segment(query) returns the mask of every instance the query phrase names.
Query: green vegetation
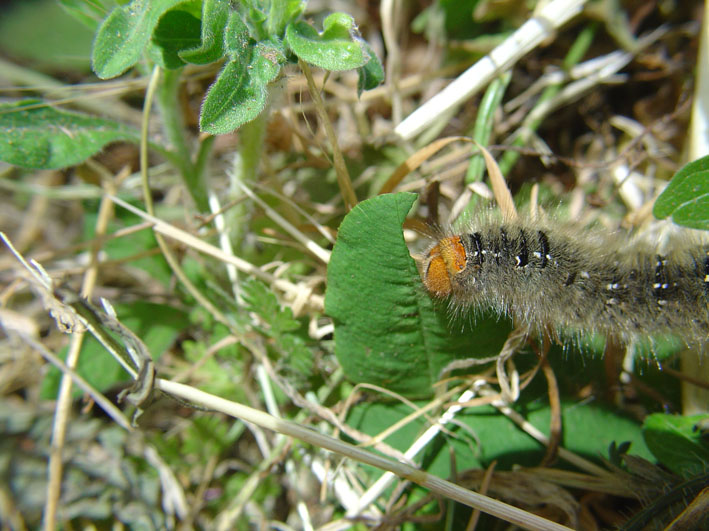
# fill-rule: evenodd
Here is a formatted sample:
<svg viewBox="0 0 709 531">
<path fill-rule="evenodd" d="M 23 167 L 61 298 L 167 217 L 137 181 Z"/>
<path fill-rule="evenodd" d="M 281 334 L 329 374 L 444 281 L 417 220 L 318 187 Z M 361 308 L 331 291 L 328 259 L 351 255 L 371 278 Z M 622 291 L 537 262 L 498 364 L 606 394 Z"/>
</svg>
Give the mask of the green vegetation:
<svg viewBox="0 0 709 531">
<path fill-rule="evenodd" d="M 682 374 L 682 345 L 649 343 L 631 364 L 625 346 L 595 336 L 559 345 L 550 337 L 523 337 L 510 320 L 479 311 L 455 316 L 425 293 L 415 261 L 437 230 L 495 206 L 485 173 L 491 169 L 470 137 L 498 159 L 518 209 L 536 209 L 558 221 L 658 237 L 649 226 L 652 201 L 655 215 L 695 229 L 709 229 L 707 158 L 684 163 L 698 32 L 691 7 L 624 10 L 614 2 L 592 2 L 474 90 L 460 106 L 431 114 L 421 133 L 405 139 L 395 133 L 400 122 L 534 15 L 518 2 L 437 1 L 419 13 L 417 4 L 342 2 L 334 14 L 303 0 L 33 1 L 5 6 L 0 22 L 0 187 L 0 225 L 7 250 L 0 261 L 0 474 L 4 478 L 0 511 L 9 528 L 113 528 L 248 529 L 256 526 L 462 528 L 478 517 L 469 507 L 483 508 L 481 529 L 504 529 L 495 499 L 521 508 L 517 524 L 541 529 L 540 517 L 569 526 L 669 525 L 706 486 L 709 455 L 707 414 L 690 413 L 683 382 L 707 383 L 703 374 Z M 491 505 L 468 493 L 454 498 L 423 472 L 490 496 Z M 415 475 L 375 459 L 412 462 L 423 473 Z M 386 467 L 399 475 L 377 490 Z M 421 437 L 427 437 L 418 452 L 406 453 Z"/>
</svg>

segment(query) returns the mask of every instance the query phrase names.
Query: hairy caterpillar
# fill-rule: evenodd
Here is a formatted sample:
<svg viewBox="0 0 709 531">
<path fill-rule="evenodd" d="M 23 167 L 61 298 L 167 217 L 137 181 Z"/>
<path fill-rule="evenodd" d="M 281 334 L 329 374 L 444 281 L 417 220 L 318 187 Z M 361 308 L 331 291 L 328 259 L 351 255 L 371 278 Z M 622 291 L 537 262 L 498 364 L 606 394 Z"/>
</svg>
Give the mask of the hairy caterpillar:
<svg viewBox="0 0 709 531">
<path fill-rule="evenodd" d="M 617 337 L 626 344 L 639 337 L 670 333 L 689 343 L 699 342 L 709 338 L 709 246 L 686 242 L 662 254 L 648 244 L 638 243 L 630 245 L 608 235 L 546 226 L 539 223 L 522 221 L 502 222 L 483 218 L 467 231 L 442 237 L 425 252 L 421 268 L 423 283 L 430 295 L 436 298 L 449 298 L 451 307 L 457 310 L 468 308 L 491 308 L 502 314 L 511 315 L 515 322 L 539 330 L 549 326 L 553 329 L 596 332 Z"/>
</svg>

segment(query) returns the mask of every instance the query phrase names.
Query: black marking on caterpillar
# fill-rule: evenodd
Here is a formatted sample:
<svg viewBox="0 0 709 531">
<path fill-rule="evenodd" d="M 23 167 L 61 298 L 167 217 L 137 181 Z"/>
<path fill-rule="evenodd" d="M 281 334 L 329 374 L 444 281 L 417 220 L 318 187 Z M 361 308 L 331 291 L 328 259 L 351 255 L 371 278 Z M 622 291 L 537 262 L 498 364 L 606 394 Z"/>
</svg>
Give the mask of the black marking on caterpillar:
<svg viewBox="0 0 709 531">
<path fill-rule="evenodd" d="M 483 219 L 470 231 L 442 237 L 429 248 L 421 265 L 423 282 L 430 294 L 437 298 L 449 298 L 453 311 L 491 308 L 501 314 L 511 315 L 517 323 L 541 330 L 550 326 L 554 329 L 596 332 L 616 337 L 627 343 L 638 337 L 651 337 L 668 333 L 679 336 L 688 343 L 698 343 L 709 339 L 709 246 L 689 241 L 674 244 L 667 254 L 660 254 L 648 244 L 639 243 L 631 244 L 611 235 L 543 226 L 537 223 L 520 221 L 502 223 L 491 219 Z"/>
</svg>

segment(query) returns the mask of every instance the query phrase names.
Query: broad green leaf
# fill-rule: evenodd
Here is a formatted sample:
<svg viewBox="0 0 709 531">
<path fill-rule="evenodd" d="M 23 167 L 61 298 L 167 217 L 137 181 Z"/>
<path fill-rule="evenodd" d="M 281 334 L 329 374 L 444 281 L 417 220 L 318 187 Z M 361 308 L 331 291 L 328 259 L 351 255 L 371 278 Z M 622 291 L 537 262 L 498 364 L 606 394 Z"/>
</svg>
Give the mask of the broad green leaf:
<svg viewBox="0 0 709 531">
<path fill-rule="evenodd" d="M 115 8 L 100 26 L 96 35 L 92 56 L 93 69 L 99 78 L 106 79 L 118 76 L 137 63 L 150 40 L 154 30 L 163 14 L 185 0 L 135 0 L 128 5 Z"/>
<path fill-rule="evenodd" d="M 166 69 L 177 69 L 187 64 L 180 58 L 180 52 L 198 46 L 200 42 L 201 26 L 200 20 L 195 17 L 189 12 L 174 8 L 163 15 L 155 29 L 148 49 L 149 56 L 155 63 Z"/>
<path fill-rule="evenodd" d="M 366 41 L 358 39 L 367 55 L 369 59 L 365 65 L 358 69 L 358 95 L 361 95 L 363 91 L 375 88 L 383 82 L 385 76 L 383 67 L 379 59 Z"/>
<path fill-rule="evenodd" d="M 328 268 L 328 284 L 325 303 L 326 313 L 333 318 L 335 326 L 335 353 L 349 378 L 357 382 L 375 383 L 409 396 L 425 396 L 430 394 L 442 368 L 457 358 L 476 358 L 492 356 L 498 353 L 510 330 L 509 321 L 492 318 L 477 318 L 473 329 L 458 321 L 449 322 L 445 304 L 434 304 L 422 287 L 417 268 L 404 241 L 401 226 L 416 197 L 415 193 L 383 194 L 360 203 L 343 220 Z"/>
<path fill-rule="evenodd" d="M 184 49 L 179 52 L 179 56 L 183 61 L 194 64 L 208 64 L 219 60 L 224 54 L 224 34 L 230 12 L 228 0 L 204 0 L 202 9 L 201 32 L 201 42 L 199 46 L 191 49 Z"/>
<path fill-rule="evenodd" d="M 455 432 L 455 436 L 438 435 L 438 441 L 430 445 L 417 460 L 425 470 L 440 477 L 448 477 L 453 473 L 471 469 L 485 468 L 497 460 L 497 470 L 511 470 L 515 465 L 536 466 L 544 456 L 545 448 L 522 430 L 508 418 L 491 406 L 482 406 L 467 409 L 456 416 L 457 421 L 468 426 L 470 431 L 462 430 L 450 424 L 445 427 Z M 564 427 L 562 444 L 565 449 L 596 462 L 607 455 L 611 443 L 630 442 L 630 454 L 651 460 L 652 456 L 643 439 L 640 425 L 631 419 L 596 402 L 581 403 L 564 400 L 562 404 L 562 422 Z M 374 436 L 398 422 L 411 413 L 411 408 L 400 403 L 362 403 L 353 407 L 347 420 L 348 424 L 370 435 Z M 549 430 L 550 409 L 547 403 L 528 402 L 524 394 L 521 400 L 513 407 L 538 429 L 545 433 Z M 425 419 L 419 418 L 391 435 L 385 442 L 402 451 L 408 449 L 416 438 L 428 427 Z M 451 450 L 455 452 L 456 470 L 451 470 Z M 425 403 L 420 401 L 419 406 L 423 407 Z"/>
<path fill-rule="evenodd" d="M 0 160 L 22 167 L 46 169 L 62 168 L 78 164 L 96 153 L 109 143 L 121 140 L 138 142 L 140 136 L 138 131 L 117 122 L 72 112 L 60 111 L 37 100 L 25 100 L 16 103 L 0 104 L 0 128 L 4 131 L 5 141 L 0 143 Z"/>
<path fill-rule="evenodd" d="M 659 462 L 677 474 L 686 478 L 706 472 L 709 467 L 709 443 L 703 436 L 702 430 L 697 428 L 700 422 L 705 422 L 709 421 L 709 415 L 703 415 L 685 416 L 656 413 L 648 416 L 645 420 L 643 428 L 643 434 L 647 445 Z"/>
<path fill-rule="evenodd" d="M 667 187 L 657 199 L 653 208 L 653 215 L 660 220 L 670 216 L 675 224 L 697 229 L 709 230 L 709 156 L 707 156 L 687 164 L 676 173 Z"/>
<path fill-rule="evenodd" d="M 354 69 L 364 66 L 369 59 L 359 40 L 355 40 L 356 32 L 354 21 L 351 16 L 343 13 L 333 13 L 326 18 L 323 23 L 324 31 L 320 33 L 310 25 L 303 21 L 296 21 L 289 24 L 286 29 L 286 43 L 300 59 L 327 70 L 336 71 Z"/>
<path fill-rule="evenodd" d="M 174 341 L 187 325 L 187 315 L 181 311 L 166 305 L 142 302 L 115 305 L 115 309 L 121 323 L 133 331 L 143 342 L 154 359 L 159 358 Z M 123 382 L 129 381 L 130 377 L 121 366 L 93 336 L 85 338 L 76 371 L 98 390 L 103 392 Z M 41 395 L 45 398 L 55 398 L 61 377 L 61 372 L 53 366 L 43 381 Z M 74 396 L 80 396 L 84 392 L 75 387 Z"/>
</svg>

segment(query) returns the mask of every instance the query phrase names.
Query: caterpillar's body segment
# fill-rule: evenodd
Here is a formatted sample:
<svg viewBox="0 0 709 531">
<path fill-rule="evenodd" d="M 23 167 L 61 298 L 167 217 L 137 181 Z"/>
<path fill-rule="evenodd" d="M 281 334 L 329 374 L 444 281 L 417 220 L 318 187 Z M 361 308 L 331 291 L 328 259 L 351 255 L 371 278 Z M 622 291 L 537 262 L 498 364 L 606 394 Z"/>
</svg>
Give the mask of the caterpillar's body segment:
<svg viewBox="0 0 709 531">
<path fill-rule="evenodd" d="M 429 293 L 436 298 L 450 297 L 453 308 L 491 308 L 533 328 L 541 329 L 550 325 L 554 328 L 599 332 L 629 341 L 636 337 L 672 333 L 688 342 L 703 341 L 709 337 L 709 247 L 696 244 L 684 244 L 666 255 L 659 254 L 648 245 L 624 245 L 594 233 L 575 234 L 522 222 L 504 223 L 484 221 L 473 229 L 461 234 L 443 237 L 426 252 L 422 267 L 423 282 Z"/>
</svg>

